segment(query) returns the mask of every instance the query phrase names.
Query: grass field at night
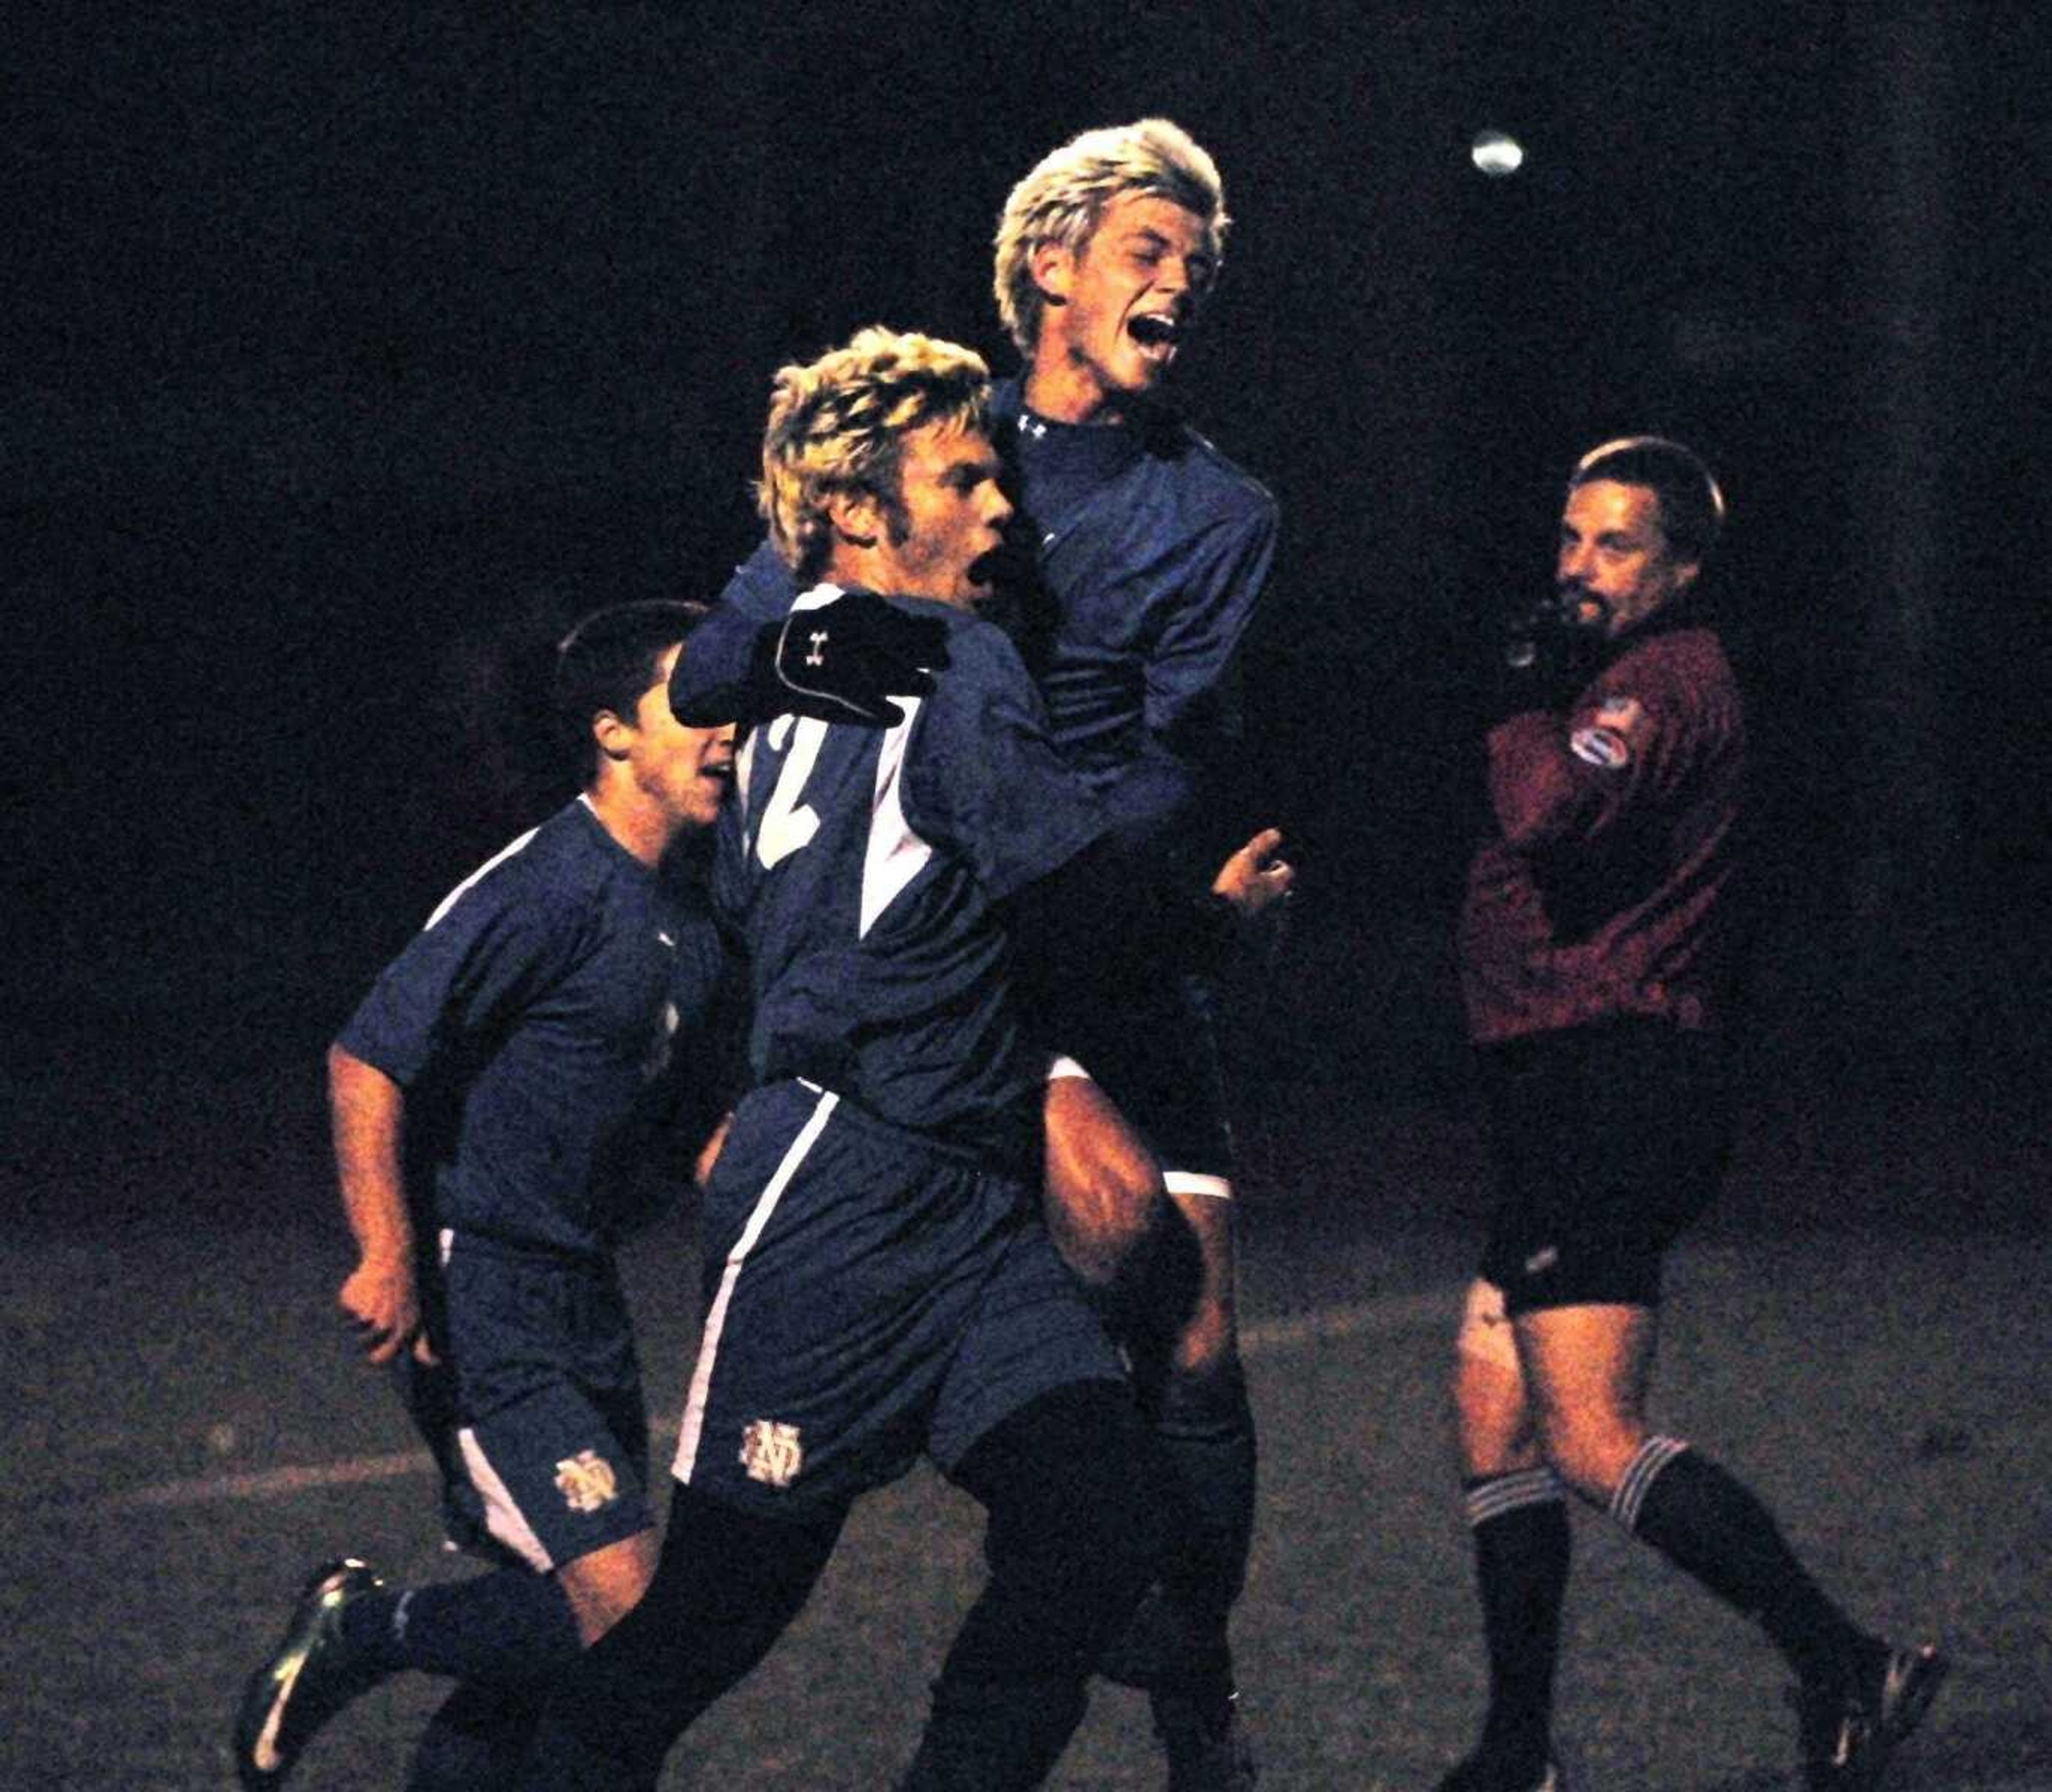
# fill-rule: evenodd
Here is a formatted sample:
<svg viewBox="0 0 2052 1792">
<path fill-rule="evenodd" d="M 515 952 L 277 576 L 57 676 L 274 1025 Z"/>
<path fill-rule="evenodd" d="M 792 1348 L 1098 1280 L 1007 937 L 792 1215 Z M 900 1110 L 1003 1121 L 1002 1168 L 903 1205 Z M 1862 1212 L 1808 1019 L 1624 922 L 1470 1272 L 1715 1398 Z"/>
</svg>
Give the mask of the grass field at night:
<svg viewBox="0 0 2052 1792">
<path fill-rule="evenodd" d="M 350 1363 L 329 1304 L 347 1252 L 325 1168 L 313 1075 L 139 1079 L 96 1112 L 52 1085 L 16 1085 L 5 1321 L 14 1398 L 0 1489 L 9 1545 L 0 1784 L 38 1788 L 211 1789 L 232 1786 L 225 1731 L 241 1677 L 272 1644 L 293 1589 L 323 1555 L 352 1550 L 402 1579 L 464 1571 L 441 1551 L 426 1464 L 381 1377 Z M 1664 1429 L 1701 1442 L 1756 1485 L 1822 1579 L 1862 1617 L 1903 1638 L 1936 1637 L 1955 1654 L 1955 1677 L 1890 1778 L 1900 1792 L 2042 1792 L 2052 1785 L 2052 1630 L 2046 1623 L 2052 1419 L 2041 1369 L 2042 1133 L 1934 1103 L 1807 1101 L 1757 1110 L 1721 1209 L 1674 1258 L 1656 1411 Z M 1261 1535 L 1237 1632 L 1250 1723 L 1276 1792 L 1417 1792 L 1466 1746 L 1482 1695 L 1473 1584 L 1448 1464 L 1441 1374 L 1476 1228 L 1478 1140 L 1455 1098 L 1363 1106 L 1343 1085 L 1308 1083 L 1274 1093 L 1247 1141 L 1243 1321 L 1263 1446 Z M 979 1575 L 975 1508 L 924 1470 L 861 1508 L 812 1607 L 755 1677 L 705 1720 L 672 1757 L 668 1787 L 885 1788 L 910 1752 L 930 1675 Z M 1764 1641 L 1656 1558 L 1580 1514 L 1560 1729 L 1580 1788 L 1759 1792 L 1796 1783 L 1785 1672 Z M 632 1249 L 629 1275 L 657 1423 L 673 1422 L 695 1327 L 696 1262 L 688 1214 L 671 1219 Z M 437 1688 L 416 1677 L 378 1688 L 322 1733 L 292 1781 L 305 1792 L 394 1785 Z M 1052 1784 L 1126 1792 L 1160 1786 L 1143 1700 L 1105 1685 Z"/>
</svg>

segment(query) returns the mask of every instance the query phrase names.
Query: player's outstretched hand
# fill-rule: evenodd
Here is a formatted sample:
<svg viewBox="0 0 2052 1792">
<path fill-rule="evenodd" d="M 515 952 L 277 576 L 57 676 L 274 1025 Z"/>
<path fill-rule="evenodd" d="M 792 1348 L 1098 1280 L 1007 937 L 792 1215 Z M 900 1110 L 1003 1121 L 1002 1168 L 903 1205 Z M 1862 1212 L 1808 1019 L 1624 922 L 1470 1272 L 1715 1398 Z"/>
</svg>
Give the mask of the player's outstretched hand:
<svg viewBox="0 0 2052 1792">
<path fill-rule="evenodd" d="M 793 609 L 777 632 L 772 660 L 780 708 L 823 719 L 888 727 L 903 721 L 903 711 L 891 698 L 922 696 L 934 688 L 933 674 L 947 665 L 946 624 L 938 617 L 914 616 L 868 593 L 849 591 L 817 607 Z"/>
<path fill-rule="evenodd" d="M 1290 894 L 1296 876 L 1294 867 L 1275 855 L 1283 838 L 1280 829 L 1267 828 L 1257 833 L 1227 859 L 1212 886 L 1213 894 L 1224 898 L 1243 918 L 1250 920 L 1271 911 L 1279 912 L 1279 906 Z"/>
<path fill-rule="evenodd" d="M 410 1264 L 402 1258 L 390 1263 L 367 1258 L 360 1262 L 338 1291 L 338 1303 L 347 1316 L 353 1341 L 372 1365 L 386 1364 L 409 1345 L 417 1360 L 430 1364 L 437 1360 L 423 1328 L 417 1289 Z"/>
</svg>

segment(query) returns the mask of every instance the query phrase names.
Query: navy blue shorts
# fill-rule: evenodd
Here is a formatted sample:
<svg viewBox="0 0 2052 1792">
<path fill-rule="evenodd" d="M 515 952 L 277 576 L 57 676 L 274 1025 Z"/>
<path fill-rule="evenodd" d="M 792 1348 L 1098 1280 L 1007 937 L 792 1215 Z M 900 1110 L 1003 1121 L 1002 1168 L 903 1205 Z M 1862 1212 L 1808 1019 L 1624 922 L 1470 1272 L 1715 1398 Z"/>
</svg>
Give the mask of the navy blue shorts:
<svg viewBox="0 0 2052 1792">
<path fill-rule="evenodd" d="M 1663 1254 L 1717 1196 L 1729 1154 L 1736 1113 L 1721 1040 L 1650 1020 L 1621 1022 L 1536 1036 L 1477 1052 L 1495 1176 L 1495 1197 L 1480 1274 L 1503 1290 L 1510 1315 L 1541 1307 L 1601 1304 L 1658 1305 Z"/>
<path fill-rule="evenodd" d="M 1122 1379 L 1122 1364 L 1051 1245 L 1039 1217 L 1037 1187 L 883 1122 L 807 1084 L 784 1082 L 752 1092 L 739 1106 L 704 1199 L 705 1316 L 674 1467 L 678 1480 L 741 1508 L 797 1518 L 814 1516 L 902 1475 L 923 1451 L 946 1473 L 989 1430 L 1044 1393 L 1076 1383 Z"/>
<path fill-rule="evenodd" d="M 649 1441 L 641 1379 L 626 1309 L 613 1262 L 527 1252 L 472 1233 L 445 1235 L 441 1269 L 443 1367 L 409 1370 L 409 1399 L 444 1470 L 444 1504 L 452 1541 L 498 1560 L 515 1559 L 544 1573 L 652 1525 L 646 1493 Z"/>
</svg>

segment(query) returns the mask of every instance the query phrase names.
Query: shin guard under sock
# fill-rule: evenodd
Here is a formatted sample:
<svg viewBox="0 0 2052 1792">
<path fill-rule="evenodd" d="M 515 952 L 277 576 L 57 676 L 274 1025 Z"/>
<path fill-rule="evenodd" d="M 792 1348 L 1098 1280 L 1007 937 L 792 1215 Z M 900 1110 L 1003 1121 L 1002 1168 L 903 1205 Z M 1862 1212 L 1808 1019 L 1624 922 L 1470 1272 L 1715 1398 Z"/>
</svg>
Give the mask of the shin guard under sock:
<svg viewBox="0 0 2052 1792">
<path fill-rule="evenodd" d="M 1764 1506 L 1736 1479 L 1679 1439 L 1650 1438 L 1636 1454 L 1611 1501 L 1611 1515 L 1743 1614 L 1758 1622 L 1801 1679 L 1811 1683 L 1838 1680 L 1853 1665 L 1866 1663 L 1882 1645 L 1864 1635 L 1820 1590 L 1790 1550 Z"/>
<path fill-rule="evenodd" d="M 1563 1485 L 1550 1468 L 1541 1467 L 1471 1479 L 1464 1485 L 1463 1509 L 1473 1537 L 1489 1666 L 1489 1704 L 1482 1743 L 1482 1753 L 1536 1773 L 1550 1751 L 1550 1720 L 1562 1612 L 1571 1560 L 1572 1535 Z"/>
<path fill-rule="evenodd" d="M 533 1680 L 578 1659 L 580 1642 L 569 1599 L 554 1579 L 527 1568 L 507 1567 L 473 1577 L 376 1594 L 350 1602 L 342 1616 L 344 1640 L 383 1670 L 413 1669 L 460 1678 L 491 1680 Z"/>
</svg>

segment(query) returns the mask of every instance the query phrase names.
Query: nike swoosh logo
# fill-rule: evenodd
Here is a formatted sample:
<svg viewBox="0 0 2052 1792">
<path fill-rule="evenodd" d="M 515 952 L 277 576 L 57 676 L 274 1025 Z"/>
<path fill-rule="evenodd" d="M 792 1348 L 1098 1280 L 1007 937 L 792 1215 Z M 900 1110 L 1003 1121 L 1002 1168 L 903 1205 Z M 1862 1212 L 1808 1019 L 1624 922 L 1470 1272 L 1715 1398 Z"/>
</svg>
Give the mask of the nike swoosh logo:
<svg viewBox="0 0 2052 1792">
<path fill-rule="evenodd" d="M 253 1760 L 259 1770 L 267 1773 L 277 1771 L 283 1763 L 276 1739 L 289 1696 L 306 1659 L 303 1653 L 281 1677 L 264 1725 L 253 1747 Z"/>
</svg>

